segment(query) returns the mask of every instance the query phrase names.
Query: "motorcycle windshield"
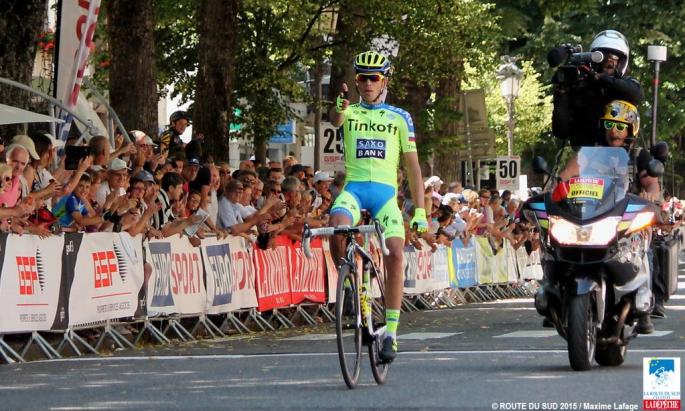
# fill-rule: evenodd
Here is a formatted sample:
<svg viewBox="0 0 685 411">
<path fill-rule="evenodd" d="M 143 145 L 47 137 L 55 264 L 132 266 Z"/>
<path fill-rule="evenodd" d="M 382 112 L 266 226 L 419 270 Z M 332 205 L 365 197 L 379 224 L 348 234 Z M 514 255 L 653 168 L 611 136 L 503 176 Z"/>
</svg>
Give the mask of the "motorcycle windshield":
<svg viewBox="0 0 685 411">
<path fill-rule="evenodd" d="M 567 181 L 559 184 L 552 195 L 552 200 L 562 211 L 582 220 L 592 219 L 613 209 L 614 205 L 624 199 L 629 185 L 629 157 L 626 149 L 613 147 L 582 147 L 577 155 L 579 170 L 578 176 L 571 178 Z"/>
</svg>

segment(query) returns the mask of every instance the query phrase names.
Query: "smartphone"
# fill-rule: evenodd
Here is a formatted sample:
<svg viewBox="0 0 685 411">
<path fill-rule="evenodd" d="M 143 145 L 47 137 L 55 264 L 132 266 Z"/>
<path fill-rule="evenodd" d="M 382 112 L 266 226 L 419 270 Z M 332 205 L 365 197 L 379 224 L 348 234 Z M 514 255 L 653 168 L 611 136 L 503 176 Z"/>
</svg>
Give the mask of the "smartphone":
<svg viewBox="0 0 685 411">
<path fill-rule="evenodd" d="M 77 170 L 80 161 L 85 158 L 89 155 L 89 146 L 79 146 L 71 145 L 65 147 L 66 158 L 65 161 L 65 170 Z"/>
</svg>

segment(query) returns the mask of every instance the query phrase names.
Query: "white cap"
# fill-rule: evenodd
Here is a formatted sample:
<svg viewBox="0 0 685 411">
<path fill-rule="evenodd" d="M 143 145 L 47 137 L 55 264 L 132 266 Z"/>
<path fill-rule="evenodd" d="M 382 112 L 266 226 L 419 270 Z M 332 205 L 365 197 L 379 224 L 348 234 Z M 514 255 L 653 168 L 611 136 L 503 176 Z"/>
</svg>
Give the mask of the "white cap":
<svg viewBox="0 0 685 411">
<path fill-rule="evenodd" d="M 427 188 L 432 185 L 433 186 L 439 188 L 443 183 L 443 181 L 437 176 L 431 176 L 431 177 L 427 179 L 424 183 L 424 188 Z"/>
<path fill-rule="evenodd" d="M 129 170 L 129 167 L 128 167 L 126 162 L 118 158 L 114 158 L 110 163 L 108 169 L 110 171 L 116 171 L 125 170 L 123 169 Z"/>
<path fill-rule="evenodd" d="M 31 158 L 35 160 L 39 160 L 40 158 L 36 152 L 35 145 L 33 141 L 29 136 L 25 135 L 17 135 L 12 138 L 11 145 L 17 144 L 25 148 L 29 154 Z"/>
<path fill-rule="evenodd" d="M 325 171 L 317 171 L 314 176 L 313 178 L 313 182 L 316 183 L 323 181 L 333 181 L 333 178 Z"/>
</svg>

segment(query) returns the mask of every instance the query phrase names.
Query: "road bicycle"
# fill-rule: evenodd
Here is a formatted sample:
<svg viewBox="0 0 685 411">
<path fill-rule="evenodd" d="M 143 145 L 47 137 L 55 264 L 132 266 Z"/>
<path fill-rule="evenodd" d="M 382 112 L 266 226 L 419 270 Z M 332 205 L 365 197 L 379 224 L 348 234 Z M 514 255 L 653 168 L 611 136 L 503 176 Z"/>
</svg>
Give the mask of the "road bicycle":
<svg viewBox="0 0 685 411">
<path fill-rule="evenodd" d="M 322 236 L 345 235 L 347 244 L 344 256 L 338 267 L 338 277 L 336 295 L 335 315 L 336 336 L 339 360 L 344 380 L 349 389 L 356 387 L 360 375 L 362 347 L 367 346 L 373 377 L 378 384 L 382 384 L 386 381 L 389 365 L 380 360 L 379 355 L 385 334 L 385 312 L 384 273 L 377 267 L 370 252 L 357 242 L 357 234 L 364 234 L 364 245 L 370 249 L 370 234 L 377 234 L 383 254 L 388 256 L 389 252 L 386 246 L 382 227 L 377 219 L 371 224 L 352 227 L 348 226 L 313 228 L 305 227 L 302 241 L 305 255 L 311 259 L 310 241 L 312 237 Z"/>
</svg>

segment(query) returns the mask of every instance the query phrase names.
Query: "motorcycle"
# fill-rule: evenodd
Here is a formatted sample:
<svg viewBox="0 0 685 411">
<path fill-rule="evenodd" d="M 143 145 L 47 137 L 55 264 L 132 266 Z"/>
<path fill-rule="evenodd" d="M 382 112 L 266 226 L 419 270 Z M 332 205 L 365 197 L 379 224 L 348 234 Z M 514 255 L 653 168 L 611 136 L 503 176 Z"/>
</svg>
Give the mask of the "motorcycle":
<svg viewBox="0 0 685 411">
<path fill-rule="evenodd" d="M 577 155 L 579 175 L 564 182 L 558 181 L 553 191 L 532 197 L 522 207 L 523 218 L 537 226 L 540 233 L 543 266 L 547 280 L 535 296 L 535 306 L 538 313 L 551 320 L 559 335 L 567 340 L 570 365 L 575 370 L 590 370 L 593 359 L 601 366 L 618 366 L 624 362 L 629 341 L 637 336 L 636 327 L 638 317 L 649 313 L 652 305 L 652 296 L 650 288 L 650 267 L 647 255 L 650 245 L 651 227 L 657 222 L 657 212 L 652 203 L 628 192 L 630 181 L 630 159 L 626 149 L 610 147 L 582 147 Z M 544 160 L 539 157 L 534 160 L 534 171 L 552 176 Z M 663 164 L 650 163 L 650 174 L 663 173 Z"/>
</svg>

